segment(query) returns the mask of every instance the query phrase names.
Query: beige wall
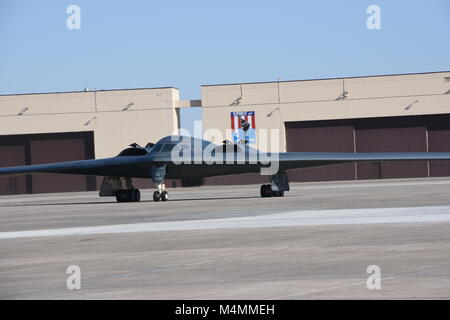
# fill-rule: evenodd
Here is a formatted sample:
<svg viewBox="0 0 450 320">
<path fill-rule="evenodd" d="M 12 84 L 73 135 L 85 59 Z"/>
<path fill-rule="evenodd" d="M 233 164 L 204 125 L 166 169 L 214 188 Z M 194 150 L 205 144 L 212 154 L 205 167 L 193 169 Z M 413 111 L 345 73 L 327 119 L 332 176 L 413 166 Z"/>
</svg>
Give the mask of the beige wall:
<svg viewBox="0 0 450 320">
<path fill-rule="evenodd" d="M 19 95 L 6 95 L 0 96 L 0 135 L 89 131 L 94 131 L 95 147 L 96 158 L 114 156 L 131 143 L 135 142 L 144 145 L 148 142 L 154 142 L 167 135 L 178 132 L 178 119 L 175 107 L 179 104 L 179 91 L 174 88 L 158 88 L 156 89 L 144 89 L 95 91 L 64 93 L 33 94 Z M 17 115 L 23 108 L 29 108 L 23 115 Z M 134 103 L 126 112 L 121 110 L 131 103 Z"/>
<path fill-rule="evenodd" d="M 284 121 L 297 121 L 358 118 L 416 115 L 450 113 L 450 94 L 445 94 L 450 88 L 450 72 L 432 73 L 335 79 L 261 83 L 202 86 L 203 129 L 216 128 L 225 134 L 225 130 L 230 127 L 230 111 L 256 111 L 256 129 L 280 129 L 280 150 L 285 151 Z M 349 93 L 345 99 L 338 99 L 345 90 Z M 234 105 L 239 97 L 243 97 L 239 105 Z"/>
</svg>

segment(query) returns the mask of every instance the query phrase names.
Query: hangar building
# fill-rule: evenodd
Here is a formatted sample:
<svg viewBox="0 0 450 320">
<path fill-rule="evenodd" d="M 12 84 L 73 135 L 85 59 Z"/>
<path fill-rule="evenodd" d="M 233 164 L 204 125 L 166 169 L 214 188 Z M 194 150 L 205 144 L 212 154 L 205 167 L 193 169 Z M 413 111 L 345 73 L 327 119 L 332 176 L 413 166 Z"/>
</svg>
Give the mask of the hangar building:
<svg viewBox="0 0 450 320">
<path fill-rule="evenodd" d="M 145 144 L 157 140 L 162 136 L 177 133 L 179 125 L 178 117 L 179 90 L 175 88 L 157 88 L 151 89 L 113 90 L 34 94 L 0 95 L 0 167 L 110 157 L 116 155 L 131 143 Z M 33 175 L 0 177 L 0 194 L 36 193 L 93 190 L 98 187 L 100 179 L 86 176 L 53 174 L 37 174 Z M 153 186 L 149 181 L 139 181 L 136 186 Z"/>
<path fill-rule="evenodd" d="M 167 135 L 177 133 L 179 128 L 179 108 L 201 106 L 203 111 L 203 131 L 215 127 L 230 141 L 237 131 L 235 119 L 238 115 L 251 119 L 255 145 L 261 140 L 259 129 L 279 129 L 279 151 L 349 152 L 450 151 L 450 71 L 426 73 L 274 82 L 204 85 L 201 89 L 201 100 L 181 101 L 178 88 L 163 88 L 4 95 L 0 95 L 0 167 L 106 157 L 114 156 L 133 141 L 143 145 Z M 290 181 L 344 180 L 450 176 L 450 162 L 418 162 L 379 162 L 359 164 L 349 164 L 289 171 Z M 99 180 L 94 177 L 43 174 L 0 178 L 0 194 L 5 194 L 92 190 L 98 188 Z M 204 184 L 264 183 L 268 178 L 253 174 L 206 178 Z M 150 182 L 141 181 L 140 185 L 151 186 Z M 178 181 L 173 181 L 172 186 L 178 185 Z"/>
<path fill-rule="evenodd" d="M 450 151 L 450 72 L 427 73 L 326 79 L 296 81 L 279 81 L 275 82 L 211 85 L 202 85 L 203 128 L 223 128 L 231 128 L 230 116 L 233 111 L 253 114 L 257 134 L 259 129 L 279 129 L 279 139 L 280 151 L 325 152 L 416 152 Z M 351 164 L 289 171 L 289 181 L 344 180 L 450 176 L 450 162 L 382 162 Z M 265 183 L 268 178 L 257 175 L 245 174 L 239 177 L 233 176 L 207 178 L 204 182 L 208 184 L 226 184 L 243 183 L 248 181 Z"/>
</svg>

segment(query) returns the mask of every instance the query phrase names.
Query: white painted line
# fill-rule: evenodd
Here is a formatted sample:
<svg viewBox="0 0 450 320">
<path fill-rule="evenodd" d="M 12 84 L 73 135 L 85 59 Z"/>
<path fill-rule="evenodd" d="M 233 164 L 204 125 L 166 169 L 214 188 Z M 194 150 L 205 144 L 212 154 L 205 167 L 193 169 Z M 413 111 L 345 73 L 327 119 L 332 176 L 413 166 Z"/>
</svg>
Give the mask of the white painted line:
<svg viewBox="0 0 450 320">
<path fill-rule="evenodd" d="M 213 219 L 164 222 L 126 224 L 71 228 L 35 230 L 4 232 L 0 232 L 0 239 L 9 239 L 33 237 L 67 236 L 80 235 L 126 233 L 143 232 L 171 231 L 225 229 L 306 226 L 338 225 L 353 224 L 407 223 L 432 222 L 450 222 L 450 206 L 436 206 L 430 207 L 385 208 L 330 210 L 309 210 L 277 213 L 266 215 Z"/>
</svg>

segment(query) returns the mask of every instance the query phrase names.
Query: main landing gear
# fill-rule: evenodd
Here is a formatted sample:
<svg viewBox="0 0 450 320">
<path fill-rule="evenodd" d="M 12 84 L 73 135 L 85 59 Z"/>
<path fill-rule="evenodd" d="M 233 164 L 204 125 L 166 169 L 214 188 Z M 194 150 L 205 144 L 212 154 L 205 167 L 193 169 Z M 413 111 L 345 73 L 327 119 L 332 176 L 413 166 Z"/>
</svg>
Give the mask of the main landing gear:
<svg viewBox="0 0 450 320">
<path fill-rule="evenodd" d="M 110 196 L 115 197 L 117 202 L 139 202 L 141 198 L 141 194 L 138 188 L 134 188 L 132 183 L 132 179 L 128 177 L 127 178 L 119 177 L 104 177 L 100 189 L 99 196 Z"/>
<path fill-rule="evenodd" d="M 260 191 L 261 197 L 283 197 L 285 191 L 289 191 L 289 184 L 287 174 L 284 172 L 280 172 L 275 175 L 270 176 L 271 184 L 266 184 L 261 186 Z"/>
<path fill-rule="evenodd" d="M 262 185 L 260 191 L 261 197 L 283 197 L 284 195 L 284 191 L 276 191 L 272 190 L 272 185 L 270 184 L 264 184 L 266 185 Z"/>
<path fill-rule="evenodd" d="M 139 202 L 141 198 L 141 194 L 139 189 L 133 187 L 132 180 L 131 178 L 124 178 L 125 186 L 125 188 L 116 190 L 115 194 L 117 203 L 118 202 Z"/>
<path fill-rule="evenodd" d="M 141 198 L 141 194 L 139 189 L 126 189 L 124 190 L 117 190 L 116 193 L 116 201 L 119 202 L 139 202 Z"/>
</svg>

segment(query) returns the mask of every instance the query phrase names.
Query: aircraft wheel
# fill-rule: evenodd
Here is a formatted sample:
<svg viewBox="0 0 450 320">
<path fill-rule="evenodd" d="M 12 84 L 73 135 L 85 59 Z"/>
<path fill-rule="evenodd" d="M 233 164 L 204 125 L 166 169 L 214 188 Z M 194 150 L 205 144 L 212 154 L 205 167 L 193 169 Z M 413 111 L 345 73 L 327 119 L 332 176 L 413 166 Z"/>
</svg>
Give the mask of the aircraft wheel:
<svg viewBox="0 0 450 320">
<path fill-rule="evenodd" d="M 284 195 L 284 191 L 272 191 L 272 196 L 275 197 L 283 197 Z"/>
<path fill-rule="evenodd" d="M 141 198 L 141 194 L 139 189 L 133 189 L 132 192 L 132 201 L 137 202 L 139 202 Z"/>
<path fill-rule="evenodd" d="M 260 191 L 261 197 L 271 197 L 272 195 L 271 185 L 267 184 L 268 185 L 262 185 Z"/>
<path fill-rule="evenodd" d="M 133 190 L 126 190 L 124 191 L 125 197 L 125 202 L 133 202 L 134 200 L 134 195 Z"/>
<path fill-rule="evenodd" d="M 129 196 L 127 190 L 118 190 L 116 194 L 116 201 L 119 202 L 125 202 L 129 201 Z"/>
<path fill-rule="evenodd" d="M 155 201 L 159 201 L 161 199 L 161 195 L 159 191 L 155 191 L 153 194 L 153 200 Z"/>
<path fill-rule="evenodd" d="M 169 196 L 167 191 L 163 191 L 161 194 L 161 200 L 163 201 L 167 201 L 169 198 Z"/>
</svg>

